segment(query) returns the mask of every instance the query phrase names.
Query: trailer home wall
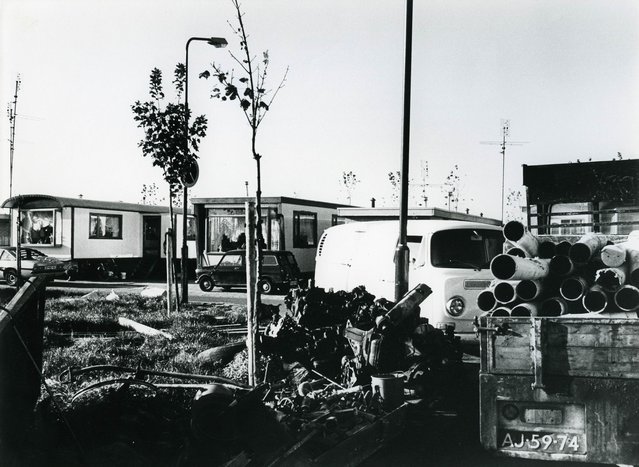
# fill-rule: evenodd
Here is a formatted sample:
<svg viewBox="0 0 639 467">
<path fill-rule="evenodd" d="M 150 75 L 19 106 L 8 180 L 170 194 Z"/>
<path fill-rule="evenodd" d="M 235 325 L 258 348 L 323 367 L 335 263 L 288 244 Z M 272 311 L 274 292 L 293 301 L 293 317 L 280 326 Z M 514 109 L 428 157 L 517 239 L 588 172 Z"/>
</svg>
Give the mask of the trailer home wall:
<svg viewBox="0 0 639 467">
<path fill-rule="evenodd" d="M 16 196 L 5 200 L 1 207 L 13 208 L 13 225 L 17 225 L 18 216 L 22 225 L 20 240 L 23 246 L 38 249 L 48 256 L 73 260 L 78 264 L 81 275 L 89 275 L 100 266 L 110 268 L 129 277 L 143 278 L 164 276 L 166 255 L 164 249 L 165 233 L 170 227 L 169 207 L 144 205 L 129 203 L 103 201 L 28 194 Z M 189 248 L 190 270 L 195 268 L 195 222 L 192 216 L 189 220 L 190 234 L 186 241 Z M 182 214 L 173 214 L 176 221 L 176 256 L 180 257 L 180 246 L 182 242 Z M 13 245 L 17 244 L 16 231 L 10 240 Z"/>
<path fill-rule="evenodd" d="M 267 249 L 278 250 L 287 250 L 293 253 L 303 274 L 310 277 L 314 270 L 314 261 L 317 244 L 324 230 L 337 223 L 337 209 L 345 205 L 288 197 L 262 197 L 262 210 L 263 234 Z M 204 257 L 212 258 L 222 251 L 243 247 L 245 224 L 245 204 L 255 199 L 247 197 L 237 198 L 191 198 L 197 223 L 197 256 L 199 262 Z"/>
</svg>

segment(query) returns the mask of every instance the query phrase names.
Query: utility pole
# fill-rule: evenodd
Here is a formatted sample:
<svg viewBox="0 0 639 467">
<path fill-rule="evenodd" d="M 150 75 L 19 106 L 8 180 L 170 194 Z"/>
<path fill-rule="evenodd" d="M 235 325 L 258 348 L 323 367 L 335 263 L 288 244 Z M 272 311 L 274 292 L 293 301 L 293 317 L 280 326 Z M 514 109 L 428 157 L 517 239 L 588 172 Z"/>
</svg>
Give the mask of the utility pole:
<svg viewBox="0 0 639 467">
<path fill-rule="evenodd" d="M 13 166 L 15 143 L 15 130 L 16 126 L 17 106 L 18 92 L 21 82 L 19 74 L 16 80 L 15 87 L 15 91 L 14 98 L 13 102 L 8 105 L 7 111 L 10 123 L 10 165 L 9 178 L 10 176 L 9 185 L 9 197 L 12 197 L 13 173 Z"/>
<path fill-rule="evenodd" d="M 501 141 L 487 141 L 481 142 L 481 144 L 496 145 L 501 145 L 502 167 L 501 196 L 501 220 L 503 225 L 504 217 L 504 203 L 505 181 L 505 160 L 506 146 L 513 145 L 520 146 L 529 142 L 508 142 L 507 139 L 509 135 L 509 127 L 510 123 L 509 120 L 502 119 L 501 123 L 502 129 L 502 137 Z"/>
<path fill-rule="evenodd" d="M 406 0 L 406 7 L 404 87 L 403 131 L 401 169 L 400 177 L 401 183 L 399 225 L 399 240 L 395 255 L 395 301 L 397 302 L 405 295 L 408 290 L 409 258 L 409 250 L 407 242 L 407 234 L 409 170 L 410 114 L 411 92 L 412 39 L 413 17 L 413 0 Z"/>
</svg>

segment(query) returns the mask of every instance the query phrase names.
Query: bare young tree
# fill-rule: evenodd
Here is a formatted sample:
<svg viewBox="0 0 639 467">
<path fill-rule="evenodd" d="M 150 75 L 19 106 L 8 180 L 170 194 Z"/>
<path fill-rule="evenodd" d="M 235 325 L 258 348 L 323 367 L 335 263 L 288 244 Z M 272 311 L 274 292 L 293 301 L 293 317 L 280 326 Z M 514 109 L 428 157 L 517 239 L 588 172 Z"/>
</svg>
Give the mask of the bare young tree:
<svg viewBox="0 0 639 467">
<path fill-rule="evenodd" d="M 349 204 L 352 204 L 352 194 L 356 186 L 360 181 L 357 176 L 353 171 L 347 172 L 345 170 L 342 174 L 341 184 L 345 190 L 347 199 Z"/>
<path fill-rule="evenodd" d="M 525 202 L 524 196 L 521 190 L 509 189 L 507 194 L 505 203 L 506 205 L 506 209 L 504 222 L 512 220 L 516 220 L 522 222 L 524 221 L 524 212 L 522 211 L 522 207 Z"/>
<path fill-rule="evenodd" d="M 391 196 L 392 196 L 392 200 L 393 204 L 398 206 L 401 187 L 401 172 L 399 171 L 388 172 L 388 178 L 393 190 Z"/>
<path fill-rule="evenodd" d="M 458 211 L 460 202 L 472 201 L 473 198 L 466 199 L 463 194 L 462 191 L 463 174 L 461 174 L 459 166 L 455 164 L 449 173 L 442 185 L 442 191 L 447 200 L 449 210 L 455 209 L 455 211 Z"/>
<path fill-rule="evenodd" d="M 165 198 L 159 194 L 159 186 L 154 182 L 150 184 L 143 184 L 141 192 L 141 204 L 155 206 L 165 202 Z"/>
<path fill-rule="evenodd" d="M 287 67 L 278 85 L 274 89 L 269 89 L 267 85 L 270 61 L 268 50 L 262 52 L 261 57 L 252 54 L 249 44 L 249 38 L 244 21 L 244 17 L 239 0 L 230 0 L 235 9 L 237 24 L 228 23 L 239 42 L 240 51 L 238 55 L 229 49 L 230 55 L 239 68 L 237 77 L 234 69 L 224 70 L 219 64 L 211 63 L 212 72 L 207 70 L 200 74 L 200 78 L 208 78 L 212 76 L 217 79 L 216 85 L 213 89 L 211 97 L 226 101 L 236 101 L 243 113 L 250 128 L 251 140 L 251 153 L 256 165 L 256 184 L 255 201 L 257 217 L 255 225 L 255 236 L 256 255 L 254 268 L 256 281 L 253 307 L 255 313 L 260 308 L 260 302 L 261 286 L 266 287 L 266 282 L 261 282 L 261 270 L 262 250 L 266 247 L 262 230 L 261 193 L 261 160 L 262 156 L 257 149 L 257 142 L 258 130 L 279 92 L 285 85 L 289 69 Z"/>
</svg>

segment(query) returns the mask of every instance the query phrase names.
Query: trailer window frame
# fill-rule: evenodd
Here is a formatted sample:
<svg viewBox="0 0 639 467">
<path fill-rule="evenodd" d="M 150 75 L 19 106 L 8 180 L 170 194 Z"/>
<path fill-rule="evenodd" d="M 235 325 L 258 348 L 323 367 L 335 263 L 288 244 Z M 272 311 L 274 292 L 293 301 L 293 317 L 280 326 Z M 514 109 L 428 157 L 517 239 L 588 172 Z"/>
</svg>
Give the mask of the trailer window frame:
<svg viewBox="0 0 639 467">
<path fill-rule="evenodd" d="M 101 213 L 93 212 L 89 212 L 89 239 L 96 240 L 123 240 L 123 218 L 122 214 Z M 106 217 L 107 218 L 116 219 L 118 227 L 117 234 L 108 236 L 105 228 L 105 234 L 99 234 L 96 229 L 97 223 L 93 222 L 94 217 L 100 218 L 101 217 L 105 218 L 102 222 L 106 225 Z"/>
<path fill-rule="evenodd" d="M 316 248 L 318 239 L 318 230 L 317 213 L 309 211 L 293 211 L 293 248 Z"/>
</svg>

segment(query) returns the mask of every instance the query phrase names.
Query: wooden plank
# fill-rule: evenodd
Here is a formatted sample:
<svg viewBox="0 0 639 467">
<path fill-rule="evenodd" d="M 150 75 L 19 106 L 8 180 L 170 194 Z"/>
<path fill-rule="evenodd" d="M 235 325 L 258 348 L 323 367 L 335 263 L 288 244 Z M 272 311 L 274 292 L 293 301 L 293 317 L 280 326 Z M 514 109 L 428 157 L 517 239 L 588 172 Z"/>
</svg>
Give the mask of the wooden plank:
<svg viewBox="0 0 639 467">
<path fill-rule="evenodd" d="M 613 333 L 591 334 L 576 334 L 572 332 L 570 334 L 564 335 L 556 333 L 545 336 L 545 343 L 548 348 L 563 348 L 567 347 L 580 348 L 614 347 L 621 348 L 636 348 L 639 341 L 639 335 L 626 334 L 624 335 L 616 335 Z"/>
<path fill-rule="evenodd" d="M 42 289 L 44 288 L 50 277 L 43 275 L 37 275 L 29 278 L 20 288 L 16 294 L 6 307 L 0 310 L 0 336 L 9 324 L 12 318 L 15 318 L 22 312 L 25 305 L 30 299 Z"/>
</svg>

